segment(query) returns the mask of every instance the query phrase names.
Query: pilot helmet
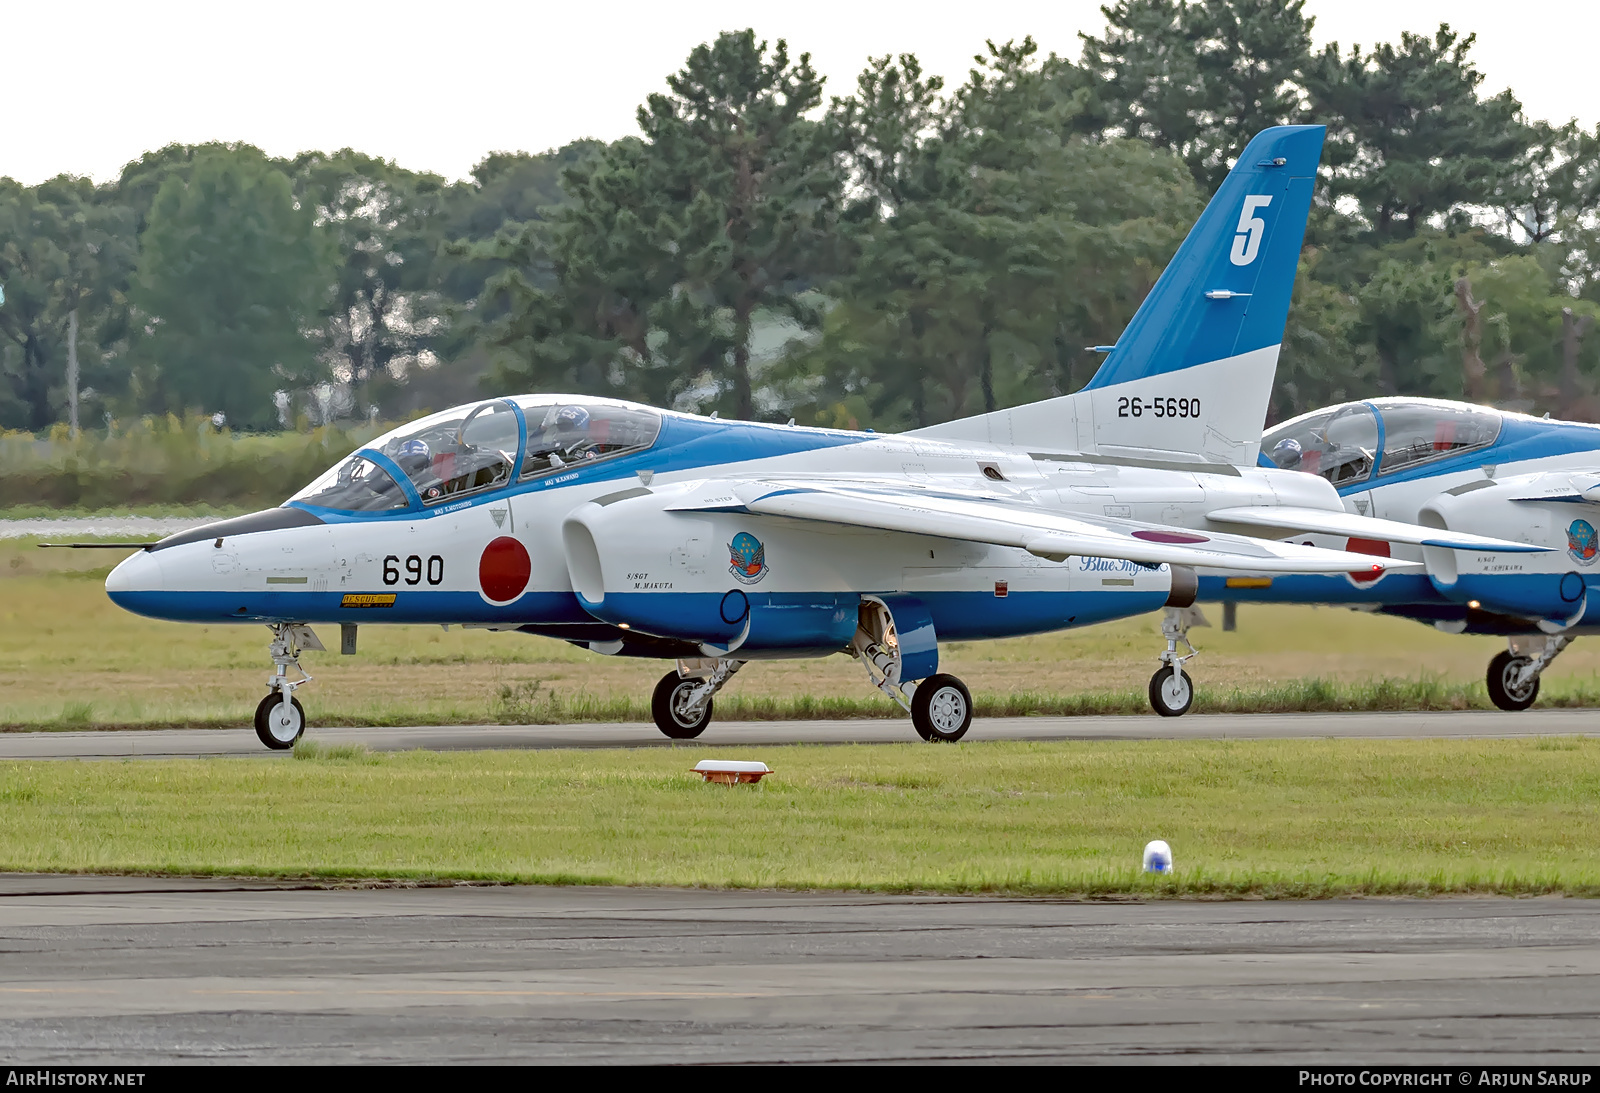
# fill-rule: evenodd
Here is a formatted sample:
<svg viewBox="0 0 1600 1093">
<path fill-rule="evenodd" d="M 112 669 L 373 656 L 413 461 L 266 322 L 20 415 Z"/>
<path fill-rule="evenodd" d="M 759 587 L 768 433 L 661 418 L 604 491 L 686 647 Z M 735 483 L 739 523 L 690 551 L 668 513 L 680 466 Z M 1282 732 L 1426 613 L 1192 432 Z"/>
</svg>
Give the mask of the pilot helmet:
<svg viewBox="0 0 1600 1093">
<path fill-rule="evenodd" d="M 580 406 L 569 405 L 552 408 L 546 416 L 542 426 L 547 430 L 555 430 L 568 433 L 580 432 L 586 429 L 589 423 L 590 416 L 587 410 Z"/>
<path fill-rule="evenodd" d="M 1303 451 L 1302 444 L 1296 439 L 1291 437 L 1280 440 L 1275 446 L 1271 455 L 1273 462 L 1280 468 L 1287 469 L 1298 465 L 1302 459 Z"/>
<path fill-rule="evenodd" d="M 413 438 L 401 444 L 396 454 L 396 462 L 409 472 L 427 466 L 431 458 L 431 451 L 427 442 L 419 438 Z"/>
</svg>

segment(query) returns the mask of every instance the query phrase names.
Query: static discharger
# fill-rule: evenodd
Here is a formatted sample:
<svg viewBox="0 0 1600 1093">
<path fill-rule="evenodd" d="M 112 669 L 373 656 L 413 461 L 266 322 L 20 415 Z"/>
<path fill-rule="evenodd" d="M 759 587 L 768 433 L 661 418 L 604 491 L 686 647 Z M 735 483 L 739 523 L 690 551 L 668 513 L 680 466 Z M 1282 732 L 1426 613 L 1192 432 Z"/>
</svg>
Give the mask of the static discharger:
<svg viewBox="0 0 1600 1093">
<path fill-rule="evenodd" d="M 701 774 L 705 782 L 713 782 L 730 785 L 741 783 L 755 783 L 760 781 L 764 776 L 774 772 L 763 762 L 702 760 L 693 768 L 693 772 Z"/>
</svg>

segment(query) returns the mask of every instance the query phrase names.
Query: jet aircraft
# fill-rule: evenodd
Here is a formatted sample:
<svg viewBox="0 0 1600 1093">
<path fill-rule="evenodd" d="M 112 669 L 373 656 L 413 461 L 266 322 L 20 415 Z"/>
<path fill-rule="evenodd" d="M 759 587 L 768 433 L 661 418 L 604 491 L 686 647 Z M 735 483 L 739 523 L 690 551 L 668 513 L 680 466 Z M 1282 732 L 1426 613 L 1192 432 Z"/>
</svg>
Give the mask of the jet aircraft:
<svg viewBox="0 0 1600 1093">
<path fill-rule="evenodd" d="M 166 620 L 267 623 L 274 671 L 255 717 L 258 736 L 270 748 L 289 748 L 304 730 L 299 652 L 322 647 L 309 623 L 340 624 L 343 652 L 354 652 L 359 623 L 442 623 L 554 636 L 604 655 L 675 659 L 651 698 L 655 723 L 669 738 L 695 738 L 711 720 L 714 694 L 749 660 L 849 653 L 927 740 L 957 741 L 970 727 L 973 700 L 963 682 L 938 670 L 938 641 L 1014 636 L 1085 625 L 1193 602 L 1196 567 L 1282 574 L 1379 573 L 1420 564 L 1203 528 L 1219 508 L 1236 516 L 1287 506 L 1330 520 L 1327 530 L 1450 549 L 1530 549 L 1494 539 L 1348 516 L 1336 488 L 1321 477 L 1257 465 L 1259 442 L 1324 135 L 1322 126 L 1269 128 L 1250 143 L 1088 386 L 1079 393 L 900 435 L 719 420 L 606 398 L 524 394 L 456 408 L 401 426 L 354 453 L 278 507 L 170 537 L 127 558 L 107 578 L 108 595 L 126 609 Z M 1171 633 L 1149 690 L 1159 711 L 1181 714 L 1194 693 Z"/>
<path fill-rule="evenodd" d="M 1247 523 L 1251 530 L 1359 552 L 1421 560 L 1424 568 L 1403 573 L 1355 571 L 1343 576 L 1202 573 L 1201 598 L 1208 600 L 1341 604 L 1421 621 L 1446 632 L 1506 636 L 1509 647 L 1490 660 L 1486 682 L 1491 701 L 1504 710 L 1526 709 L 1537 698 L 1541 674 L 1578 636 L 1600 632 L 1600 572 L 1600 425 L 1533 417 L 1462 402 L 1388 396 L 1336 405 L 1301 415 L 1265 433 L 1260 462 L 1324 478 L 1338 491 L 1349 513 L 1521 540 L 1544 550 L 1514 555 L 1404 545 L 1351 530 L 1345 535 L 1334 534 L 1324 518 L 1302 525 L 1285 512 Z"/>
</svg>

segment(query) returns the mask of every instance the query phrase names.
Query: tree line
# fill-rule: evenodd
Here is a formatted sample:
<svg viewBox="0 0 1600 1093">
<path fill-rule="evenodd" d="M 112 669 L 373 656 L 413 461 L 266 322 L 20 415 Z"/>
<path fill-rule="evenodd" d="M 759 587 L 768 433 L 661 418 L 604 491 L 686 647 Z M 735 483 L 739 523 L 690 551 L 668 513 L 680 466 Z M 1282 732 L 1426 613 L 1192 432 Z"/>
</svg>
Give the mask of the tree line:
<svg viewBox="0 0 1600 1093">
<path fill-rule="evenodd" d="M 173 146 L 147 155 L 103 187 L 66 176 L 29 188 L 0 179 L 0 426 L 37 430 L 68 418 L 217 410 L 242 427 L 414 412 L 493 391 L 550 389 L 610 395 L 731 416 L 886 429 L 920 426 L 1078 389 L 1102 359 L 1088 347 L 1114 340 L 1249 137 L 1268 125 L 1306 121 L 1330 127 L 1272 408 L 1278 419 L 1334 401 L 1380 393 L 1465 398 L 1595 419 L 1599 340 L 1587 337 L 1600 303 L 1600 132 L 1529 119 L 1512 93 L 1484 95 L 1470 35 L 1448 27 L 1373 46 L 1313 46 L 1303 0 L 1119 0 L 1074 59 L 1041 52 L 1033 41 L 989 43 L 958 85 L 926 73 L 911 53 L 871 59 L 847 94 L 830 94 L 806 57 L 746 29 L 701 45 L 638 110 L 639 134 L 610 143 L 583 141 L 541 155 L 493 154 L 458 184 L 348 150 L 275 159 L 244 145 Z"/>
</svg>

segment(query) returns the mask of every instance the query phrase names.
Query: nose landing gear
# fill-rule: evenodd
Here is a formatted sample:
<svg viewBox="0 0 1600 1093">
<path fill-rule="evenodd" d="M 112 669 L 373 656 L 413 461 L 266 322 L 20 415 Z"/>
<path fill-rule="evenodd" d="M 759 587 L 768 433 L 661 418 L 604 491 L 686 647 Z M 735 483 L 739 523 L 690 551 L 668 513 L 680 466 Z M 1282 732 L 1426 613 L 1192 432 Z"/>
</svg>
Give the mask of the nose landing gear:
<svg viewBox="0 0 1600 1093">
<path fill-rule="evenodd" d="M 275 671 L 267 680 L 269 692 L 255 710 L 254 724 L 258 737 L 265 746 L 274 750 L 290 750 L 303 733 L 306 723 L 303 707 L 294 696 L 295 689 L 313 679 L 299 664 L 298 657 L 303 650 L 324 651 L 324 647 L 308 625 L 269 624 L 274 636 L 269 648 Z M 301 678 L 291 679 L 288 673 L 291 667 Z"/>
</svg>

